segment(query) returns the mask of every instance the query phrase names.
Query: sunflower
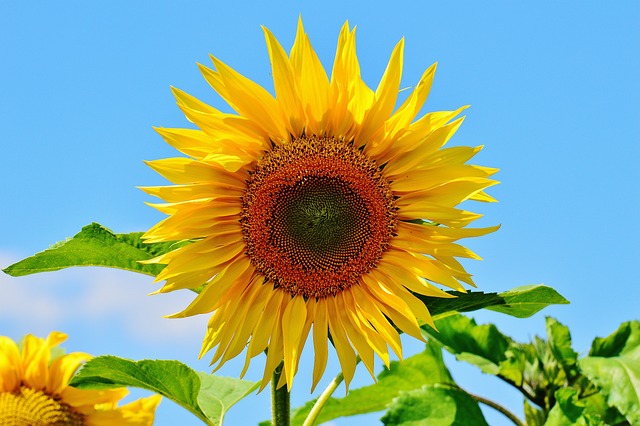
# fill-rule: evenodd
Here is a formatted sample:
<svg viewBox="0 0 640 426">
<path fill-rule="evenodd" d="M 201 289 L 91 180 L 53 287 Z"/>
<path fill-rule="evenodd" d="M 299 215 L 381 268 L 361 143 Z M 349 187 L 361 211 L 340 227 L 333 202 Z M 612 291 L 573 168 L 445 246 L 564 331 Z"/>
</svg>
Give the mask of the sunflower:
<svg viewBox="0 0 640 426">
<path fill-rule="evenodd" d="M 200 356 L 215 349 L 212 361 L 220 366 L 246 349 L 245 373 L 250 360 L 268 348 L 262 385 L 266 385 L 278 364 L 284 360 L 284 371 L 277 386 L 291 386 L 304 345 L 311 334 L 314 346 L 313 388 L 317 385 L 326 367 L 329 339 L 335 349 L 348 387 L 359 357 L 373 376 L 375 353 L 388 365 L 391 351 L 402 359 L 402 349 L 398 329 L 421 340 L 420 324 L 434 325 L 428 310 L 416 295 L 451 297 L 439 285 L 465 292 L 462 283 L 474 284 L 457 258 L 479 258 L 456 240 L 486 234 L 498 228 L 465 228 L 480 215 L 455 207 L 464 200 L 496 201 L 483 190 L 497 182 L 489 178 L 497 169 L 464 164 L 483 147 L 443 147 L 463 122 L 456 118 L 462 110 L 431 112 L 416 120 L 429 92 L 437 65 L 428 68 L 406 99 L 396 109 L 403 65 L 403 39 L 396 45 L 375 93 L 362 81 L 355 46 L 355 31 L 346 22 L 340 32 L 332 73 L 329 79 L 299 20 L 295 41 L 289 56 L 270 31 L 263 27 L 272 67 L 275 96 L 212 56 L 214 68 L 198 65 L 205 79 L 236 113 L 224 113 L 177 89 L 172 89 L 180 109 L 199 129 L 165 128 L 155 129 L 169 144 L 188 156 L 150 161 L 148 165 L 175 185 L 141 188 L 167 203 L 150 204 L 168 216 L 143 235 L 147 243 L 187 240 L 192 241 L 148 262 L 166 265 L 156 280 L 167 282 L 156 293 L 206 286 L 188 307 L 171 318 L 211 313 Z"/>
<path fill-rule="evenodd" d="M 82 362 L 91 358 L 89 354 L 78 352 L 58 356 L 60 351 L 55 347 L 68 338 L 64 333 L 52 332 L 46 339 L 38 338 L 28 334 L 24 339 L 21 352 L 16 343 L 8 337 L 0 336 L 0 426 L 76 426 L 153 425 L 155 409 L 162 398 L 158 395 L 140 399 L 118 408 L 117 403 L 129 392 L 124 388 L 105 390 L 83 390 L 68 386 L 69 381 Z"/>
</svg>

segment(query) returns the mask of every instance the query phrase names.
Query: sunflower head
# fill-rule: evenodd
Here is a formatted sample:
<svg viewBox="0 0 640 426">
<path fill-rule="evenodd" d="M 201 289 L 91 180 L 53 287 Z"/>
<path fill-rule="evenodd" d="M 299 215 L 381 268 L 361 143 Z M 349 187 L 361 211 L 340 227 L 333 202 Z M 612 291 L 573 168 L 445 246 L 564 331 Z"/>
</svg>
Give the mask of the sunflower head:
<svg viewBox="0 0 640 426">
<path fill-rule="evenodd" d="M 490 178 L 498 169 L 466 164 L 482 147 L 444 147 L 463 121 L 457 117 L 465 107 L 418 116 L 430 90 L 436 66 L 427 69 L 405 100 L 397 106 L 403 63 L 403 40 L 397 44 L 375 92 L 362 81 L 355 46 L 355 32 L 346 22 L 341 31 L 330 78 L 320 62 L 300 21 L 294 45 L 289 55 L 266 28 L 264 32 L 271 62 L 275 96 L 213 56 L 213 67 L 199 66 L 207 82 L 236 112 L 224 113 L 175 88 L 178 105 L 197 129 L 157 128 L 162 138 L 187 156 L 153 161 L 147 163 L 175 185 L 142 188 L 166 203 L 153 205 L 169 216 L 144 234 L 147 242 L 192 241 L 149 262 L 167 265 L 156 278 L 165 283 L 158 293 L 207 285 L 188 307 L 172 317 L 211 313 L 201 354 L 214 350 L 212 363 L 221 364 L 246 351 L 245 371 L 250 360 L 268 348 L 263 385 L 267 384 L 275 367 L 284 359 L 284 373 L 278 386 L 291 386 L 303 347 L 312 334 L 315 356 L 313 387 L 318 383 L 326 367 L 329 336 L 339 358 L 347 385 L 353 376 L 357 354 L 373 376 L 374 353 L 388 365 L 390 351 L 403 357 L 398 329 L 421 340 L 420 324 L 433 324 L 428 311 L 415 294 L 451 298 L 441 287 L 464 291 L 463 283 L 474 284 L 457 258 L 479 258 L 456 241 L 482 235 L 498 228 L 467 228 L 479 215 L 456 207 L 465 200 L 496 201 L 483 191 L 496 182 Z"/>
<path fill-rule="evenodd" d="M 21 351 L 15 342 L 8 337 L 0 336 L 0 426 L 18 426 L 25 425 L 40 426 L 131 425 L 141 426 L 153 424 L 154 412 L 161 398 L 157 395 L 141 399 L 117 408 L 117 402 L 126 396 L 128 392 L 125 388 L 105 390 L 82 390 L 68 386 L 70 379 L 82 363 L 92 357 L 88 354 L 79 352 L 56 356 L 56 346 L 68 338 L 64 333 L 53 332 L 45 339 L 39 338 L 29 335 L 24 338 Z"/>
</svg>

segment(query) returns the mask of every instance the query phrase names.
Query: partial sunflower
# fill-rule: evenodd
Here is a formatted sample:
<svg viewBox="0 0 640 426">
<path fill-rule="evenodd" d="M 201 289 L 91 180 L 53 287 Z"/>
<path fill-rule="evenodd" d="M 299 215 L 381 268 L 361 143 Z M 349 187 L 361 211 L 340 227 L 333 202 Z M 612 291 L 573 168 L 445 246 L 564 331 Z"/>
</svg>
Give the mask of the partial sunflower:
<svg viewBox="0 0 640 426">
<path fill-rule="evenodd" d="M 56 356 L 57 346 L 68 337 L 64 333 L 52 332 L 46 339 L 38 338 L 28 334 L 24 339 L 21 352 L 16 343 L 8 337 L 0 336 L 0 426 L 99 426 L 128 425 L 145 426 L 153 424 L 155 410 L 161 399 L 159 395 L 141 399 L 117 408 L 117 402 L 126 396 L 128 392 L 125 388 L 105 390 L 83 390 L 68 386 L 70 379 L 82 363 L 92 357 L 88 354 L 79 352 Z"/>
<path fill-rule="evenodd" d="M 200 356 L 215 348 L 212 362 L 221 365 L 246 349 L 245 372 L 250 360 L 268 348 L 262 387 L 268 383 L 275 368 L 284 359 L 284 372 L 277 386 L 291 387 L 303 347 L 311 332 L 315 348 L 314 388 L 325 370 L 330 335 L 348 387 L 359 355 L 369 372 L 374 375 L 374 352 L 388 365 L 389 349 L 402 358 L 401 340 L 394 326 L 421 340 L 420 323 L 434 324 L 428 310 L 415 294 L 451 298 L 437 284 L 465 292 L 461 283 L 474 284 L 456 257 L 479 258 L 455 241 L 488 233 L 498 227 L 469 229 L 465 226 L 481 216 L 455 207 L 464 200 L 496 201 L 483 191 L 497 182 L 489 178 L 497 169 L 464 164 L 483 147 L 443 147 L 463 121 L 455 118 L 464 109 L 429 113 L 416 120 L 430 90 L 436 66 L 430 66 L 401 105 L 396 107 L 403 63 L 403 39 L 397 44 L 375 93 L 362 81 L 355 49 L 355 30 L 345 23 L 340 33 L 331 78 L 325 72 L 300 22 L 290 56 L 268 30 L 264 30 L 272 67 L 275 96 L 212 56 L 214 69 L 199 65 L 206 81 L 238 114 L 222 112 L 177 89 L 173 89 L 180 108 L 199 129 L 156 128 L 168 143 L 188 156 L 147 162 L 152 168 L 176 185 L 141 188 L 167 203 L 152 205 L 169 216 L 143 235 L 148 243 L 184 240 L 193 241 L 149 262 L 167 265 L 156 278 L 167 282 L 157 293 L 207 285 L 187 308 L 171 317 L 212 313 Z"/>
</svg>

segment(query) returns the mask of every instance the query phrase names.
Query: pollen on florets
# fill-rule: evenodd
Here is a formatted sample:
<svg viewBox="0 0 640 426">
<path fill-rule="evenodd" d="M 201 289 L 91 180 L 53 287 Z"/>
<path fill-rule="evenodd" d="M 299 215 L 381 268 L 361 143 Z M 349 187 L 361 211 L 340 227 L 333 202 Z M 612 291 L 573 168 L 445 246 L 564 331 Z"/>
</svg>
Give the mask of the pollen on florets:
<svg viewBox="0 0 640 426">
<path fill-rule="evenodd" d="M 24 425 L 43 426 L 81 426 L 85 424 L 83 415 L 77 412 L 70 406 L 60 401 L 59 398 L 49 395 L 42 391 L 26 387 L 21 387 L 14 392 L 4 392 L 0 393 L 0 425 L 5 426 L 20 426 Z"/>
<path fill-rule="evenodd" d="M 241 223 L 246 252 L 256 269 L 275 285 L 294 295 L 319 298 L 334 295 L 356 283 L 360 277 L 375 266 L 389 246 L 389 242 L 396 232 L 396 209 L 391 189 L 379 166 L 350 143 L 329 137 L 305 136 L 275 147 L 265 153 L 251 174 L 242 202 Z"/>
</svg>

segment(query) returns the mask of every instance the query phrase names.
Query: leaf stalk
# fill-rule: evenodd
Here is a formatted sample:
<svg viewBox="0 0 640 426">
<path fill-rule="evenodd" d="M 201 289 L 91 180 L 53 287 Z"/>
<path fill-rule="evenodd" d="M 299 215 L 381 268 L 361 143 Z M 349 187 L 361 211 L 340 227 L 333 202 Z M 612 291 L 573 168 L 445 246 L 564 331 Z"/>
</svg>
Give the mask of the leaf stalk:
<svg viewBox="0 0 640 426">
<path fill-rule="evenodd" d="M 467 392 L 471 397 L 480 403 L 482 403 L 498 411 L 511 420 L 515 425 L 520 426 L 526 426 L 526 424 L 522 422 L 519 418 L 503 406 L 493 401 L 478 395 L 472 394 Z"/>
<path fill-rule="evenodd" d="M 313 426 L 326 402 L 328 401 L 337 387 L 341 384 L 344 379 L 342 372 L 340 372 L 330 383 L 327 387 L 322 393 L 316 401 L 304 422 L 302 426 Z"/>
</svg>

